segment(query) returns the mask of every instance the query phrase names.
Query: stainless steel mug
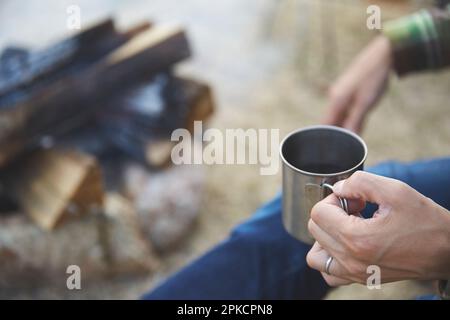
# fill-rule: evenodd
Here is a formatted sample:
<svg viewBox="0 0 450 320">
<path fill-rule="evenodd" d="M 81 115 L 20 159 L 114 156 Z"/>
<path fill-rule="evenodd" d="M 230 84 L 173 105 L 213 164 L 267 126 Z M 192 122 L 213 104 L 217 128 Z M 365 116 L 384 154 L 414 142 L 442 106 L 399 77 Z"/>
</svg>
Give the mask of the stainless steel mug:
<svg viewBox="0 0 450 320">
<path fill-rule="evenodd" d="M 347 178 L 357 170 L 363 170 L 364 162 L 367 156 L 367 147 L 364 141 L 356 134 L 348 130 L 332 126 L 319 125 L 304 128 L 293 132 L 286 136 L 280 146 L 280 154 L 283 164 L 283 191 L 282 195 L 283 211 L 283 223 L 287 231 L 296 238 L 306 243 L 312 244 L 314 240 L 309 233 L 307 226 L 310 216 L 310 212 L 313 206 L 332 192 L 332 186 L 335 182 Z M 346 201 L 340 198 L 342 206 L 346 208 Z"/>
</svg>

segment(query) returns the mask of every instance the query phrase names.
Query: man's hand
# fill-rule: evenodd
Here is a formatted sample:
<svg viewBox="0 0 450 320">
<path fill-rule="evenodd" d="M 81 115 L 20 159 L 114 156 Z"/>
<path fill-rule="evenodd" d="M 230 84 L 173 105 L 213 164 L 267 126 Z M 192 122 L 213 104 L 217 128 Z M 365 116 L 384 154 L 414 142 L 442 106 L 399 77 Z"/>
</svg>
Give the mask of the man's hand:
<svg viewBox="0 0 450 320">
<path fill-rule="evenodd" d="M 381 283 L 410 279 L 436 280 L 450 278 L 450 215 L 447 210 L 402 182 L 364 172 L 358 171 L 349 178 L 335 184 L 334 193 L 315 205 L 312 210 L 308 227 L 316 242 L 307 256 L 307 262 L 311 267 L 320 271 L 329 285 L 336 286 L 356 282 L 365 284 L 369 275 L 366 268 L 370 265 L 378 265 L 381 270 Z M 371 219 L 362 219 L 358 214 L 364 207 L 366 202 L 376 203 L 379 207 Z M 340 208 L 337 196 L 349 199 L 350 216 Z M 330 275 L 325 273 L 325 263 L 330 256 L 334 258 L 329 269 Z"/>
<path fill-rule="evenodd" d="M 329 104 L 326 116 L 324 120 L 325 124 L 340 126 L 349 129 L 358 133 L 361 131 L 366 115 L 377 102 L 384 92 L 387 86 L 388 78 L 392 63 L 392 56 L 390 43 L 388 39 L 383 36 L 377 36 L 356 58 L 347 70 L 331 87 L 329 93 Z"/>
</svg>

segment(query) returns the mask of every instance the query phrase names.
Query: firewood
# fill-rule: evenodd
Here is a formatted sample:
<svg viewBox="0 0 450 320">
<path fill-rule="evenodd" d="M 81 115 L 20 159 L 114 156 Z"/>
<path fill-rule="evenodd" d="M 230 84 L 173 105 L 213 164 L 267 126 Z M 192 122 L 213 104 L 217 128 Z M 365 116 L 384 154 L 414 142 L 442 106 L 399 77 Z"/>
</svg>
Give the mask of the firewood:
<svg viewBox="0 0 450 320">
<path fill-rule="evenodd" d="M 109 221 L 106 229 L 100 229 L 100 236 L 107 240 L 102 243 L 107 252 L 106 259 L 111 273 L 120 273 L 123 268 L 123 261 L 128 261 L 128 265 L 133 264 L 135 269 L 142 270 L 156 269 L 158 263 L 154 257 L 152 244 L 147 241 L 146 236 L 132 202 L 119 194 L 115 193 L 106 193 L 104 208 L 105 216 Z M 134 242 L 134 246 L 124 246 L 124 244 L 129 244 Z M 111 221 L 120 221 L 120 223 L 111 224 Z M 142 257 L 142 252 L 147 253 L 145 257 Z"/>
<path fill-rule="evenodd" d="M 210 88 L 207 86 L 191 80 L 183 80 L 189 88 L 190 85 L 193 91 L 191 105 L 188 114 L 182 127 L 187 129 L 192 133 L 193 131 L 194 121 L 205 121 L 213 112 L 214 108 L 214 104 Z M 170 161 L 171 153 L 173 147 L 177 142 L 170 141 L 170 137 L 165 138 L 167 139 L 155 140 L 148 139 L 150 140 L 145 143 L 144 149 L 146 162 L 153 167 L 162 167 L 168 165 Z"/>
<path fill-rule="evenodd" d="M 192 131 L 194 121 L 207 119 L 213 111 L 214 105 L 210 87 L 198 81 L 161 74 L 151 82 L 140 86 L 115 102 L 108 111 L 99 115 L 99 122 L 105 133 L 105 137 L 109 139 L 116 146 L 139 161 L 153 168 L 162 167 L 169 163 L 172 148 L 176 142 L 170 141 L 171 132 L 178 128 L 185 128 Z"/>
<path fill-rule="evenodd" d="M 171 152 L 175 144 L 171 140 L 165 139 L 167 140 L 161 140 L 151 141 L 147 143 L 143 146 L 143 150 L 146 163 L 150 165 L 151 167 L 158 168 L 166 166 L 170 162 Z"/>
<path fill-rule="evenodd" d="M 194 121 L 204 121 L 213 114 L 214 108 L 214 102 L 211 90 L 211 88 L 207 85 L 197 82 L 193 80 L 183 79 L 187 86 L 191 87 L 193 98 L 192 105 L 188 113 L 186 120 L 185 125 L 188 130 L 192 132 L 194 123 Z"/>
<path fill-rule="evenodd" d="M 94 54 L 98 47 L 98 43 L 107 38 L 117 37 L 113 22 L 110 18 L 90 27 L 70 38 L 58 42 L 43 50 L 29 52 L 25 49 L 15 49 L 6 48 L 0 58 L 0 97 L 4 97 L 7 94 L 11 94 L 13 90 L 21 89 L 34 84 L 39 80 L 61 70 L 70 64 L 76 63 L 79 59 L 84 57 L 88 54 Z"/>
<path fill-rule="evenodd" d="M 95 159 L 88 155 L 76 151 L 51 149 L 36 151 L 9 170 L 9 176 L 8 183 L 13 196 L 17 201 L 21 209 L 28 214 L 35 223 L 44 229 L 51 230 L 72 216 L 80 216 L 99 209 L 103 202 L 103 188 L 100 170 Z"/>
<path fill-rule="evenodd" d="M 113 20 L 107 19 L 88 28 L 84 31 L 69 38 L 58 42 L 40 51 L 30 51 L 20 48 L 6 48 L 0 58 L 0 106 L 5 107 L 12 99 L 8 99 L 8 95 L 23 97 L 35 90 L 46 86 L 62 77 L 79 69 L 85 68 L 103 56 L 122 45 L 133 37 L 151 27 L 150 22 L 143 22 L 133 26 L 124 32 L 120 33 L 115 30 Z"/>
<path fill-rule="evenodd" d="M 81 70 L 76 70 L 66 75 L 54 83 L 28 95 L 17 103 L 7 108 L 2 114 L 0 129 L 0 166 L 6 164 L 9 160 L 23 151 L 37 146 L 43 135 L 53 136 L 58 135 L 80 126 L 93 116 L 98 110 L 113 94 L 126 89 L 145 79 L 149 78 L 154 74 L 167 69 L 173 64 L 189 56 L 190 50 L 184 33 L 179 27 L 154 27 L 149 30 L 142 32 L 115 50 Z"/>
</svg>

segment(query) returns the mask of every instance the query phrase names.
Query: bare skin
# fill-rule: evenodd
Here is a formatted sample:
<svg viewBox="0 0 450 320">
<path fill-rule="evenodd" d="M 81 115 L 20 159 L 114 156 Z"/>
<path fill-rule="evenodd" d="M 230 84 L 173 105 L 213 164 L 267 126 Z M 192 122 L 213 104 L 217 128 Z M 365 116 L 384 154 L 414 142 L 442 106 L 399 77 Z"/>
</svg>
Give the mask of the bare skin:
<svg viewBox="0 0 450 320">
<path fill-rule="evenodd" d="M 336 286 L 356 282 L 365 284 L 368 276 L 367 269 L 368 265 L 378 265 L 381 269 L 381 279 L 382 283 L 410 279 L 432 280 L 450 278 L 450 213 L 445 209 L 404 183 L 396 180 L 358 171 L 348 179 L 338 182 L 334 188 L 334 193 L 313 207 L 308 227 L 316 242 L 308 254 L 307 261 L 311 267 L 320 271 L 329 285 Z M 380 208 L 371 219 L 361 218 L 358 214 L 363 208 L 366 201 L 378 204 Z M 351 200 L 352 215 L 348 215 L 341 209 L 337 196 L 344 197 Z M 324 273 L 326 261 L 331 255 L 334 259 L 329 270 L 331 275 Z"/>
<path fill-rule="evenodd" d="M 376 104 L 386 90 L 387 85 L 392 63 L 391 52 L 391 46 L 389 40 L 382 36 L 379 36 L 360 53 L 349 67 L 338 79 L 331 87 L 329 91 L 329 101 L 326 115 L 323 122 L 326 124 L 340 126 L 358 133 L 362 130 L 365 118 L 369 112 Z"/>
<path fill-rule="evenodd" d="M 356 283 L 366 283 L 368 275 L 366 271 L 369 265 L 378 265 L 381 269 L 381 279 L 382 283 L 410 279 L 450 279 L 450 212 L 402 182 L 359 171 L 346 180 L 337 183 L 334 188 L 334 193 L 314 206 L 308 227 L 316 242 L 308 254 L 307 261 L 311 267 L 320 271 L 328 284 L 334 286 Z M 366 47 L 330 89 L 329 98 L 329 106 L 323 123 L 344 127 L 360 134 L 368 114 L 385 92 L 392 66 L 392 50 L 388 39 L 380 35 Z M 367 202 L 379 204 L 379 209 L 371 219 L 362 219 L 359 214 Z M 347 215 L 340 207 L 337 196 L 350 199 L 351 215 Z M 330 275 L 325 273 L 326 261 L 330 256 L 334 258 L 330 267 Z"/>
</svg>

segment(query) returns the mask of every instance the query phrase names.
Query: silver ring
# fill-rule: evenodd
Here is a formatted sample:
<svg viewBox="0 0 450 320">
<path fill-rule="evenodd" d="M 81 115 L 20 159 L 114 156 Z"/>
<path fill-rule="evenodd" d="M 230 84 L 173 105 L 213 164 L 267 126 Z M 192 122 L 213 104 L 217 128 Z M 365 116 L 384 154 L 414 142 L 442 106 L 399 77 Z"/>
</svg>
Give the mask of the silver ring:
<svg viewBox="0 0 450 320">
<path fill-rule="evenodd" d="M 348 202 L 346 198 L 344 198 L 338 197 L 340 202 L 341 206 L 346 213 L 349 213 Z"/>
<path fill-rule="evenodd" d="M 333 260 L 334 259 L 331 255 L 327 260 L 325 266 L 325 270 L 326 274 L 331 275 L 329 271 Z"/>
<path fill-rule="evenodd" d="M 341 207 L 347 214 L 349 213 L 348 202 L 346 198 L 337 197 L 340 203 Z M 334 192 L 333 186 L 327 183 L 324 183 L 320 186 L 327 188 L 331 190 L 331 192 Z"/>
</svg>

